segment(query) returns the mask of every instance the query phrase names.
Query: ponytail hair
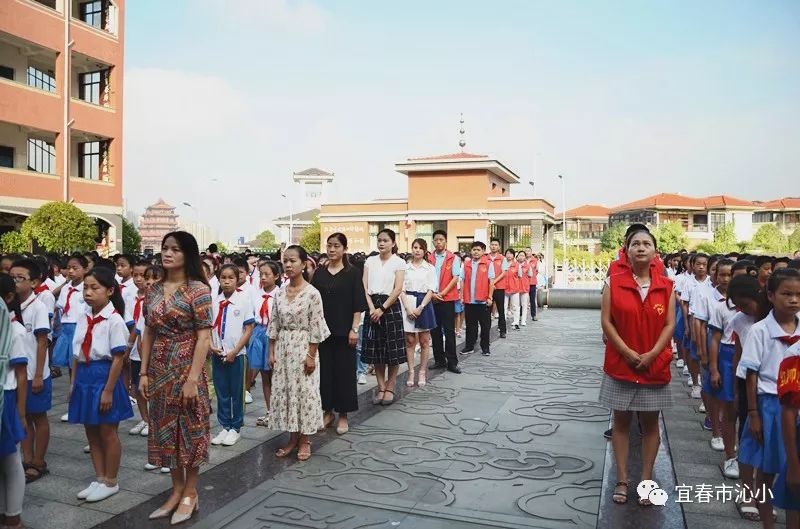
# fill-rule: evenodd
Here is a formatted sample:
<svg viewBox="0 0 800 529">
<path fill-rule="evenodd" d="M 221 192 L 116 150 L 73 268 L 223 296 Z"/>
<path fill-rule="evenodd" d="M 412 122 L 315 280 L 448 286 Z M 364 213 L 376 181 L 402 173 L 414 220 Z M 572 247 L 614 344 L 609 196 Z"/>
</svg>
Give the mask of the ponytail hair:
<svg viewBox="0 0 800 529">
<path fill-rule="evenodd" d="M 119 286 L 115 278 L 115 271 L 114 271 L 102 266 L 94 267 L 94 268 L 86 274 L 86 277 L 93 277 L 104 287 L 112 289 L 112 294 L 110 298 L 110 301 L 117 313 L 124 316 L 125 310 L 125 306 L 120 287 Z"/>
<path fill-rule="evenodd" d="M 308 254 L 306 250 L 303 246 L 297 245 L 291 245 L 283 250 L 283 254 L 291 250 L 292 250 L 298 253 L 299 259 L 303 264 L 303 268 L 302 275 L 307 282 L 309 279 L 307 268 L 307 263 L 309 258 Z"/>
</svg>

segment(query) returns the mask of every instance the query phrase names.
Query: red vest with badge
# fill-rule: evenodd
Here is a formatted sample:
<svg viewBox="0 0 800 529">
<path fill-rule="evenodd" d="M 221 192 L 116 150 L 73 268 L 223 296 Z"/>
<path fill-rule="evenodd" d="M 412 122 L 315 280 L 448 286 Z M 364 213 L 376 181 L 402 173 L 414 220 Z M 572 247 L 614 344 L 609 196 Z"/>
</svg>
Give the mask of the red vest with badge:
<svg viewBox="0 0 800 529">
<path fill-rule="evenodd" d="M 503 273 L 502 266 L 505 261 L 505 256 L 499 253 L 494 257 L 490 255 L 488 256 L 494 268 L 494 273 L 496 279 Z M 507 283 L 508 279 L 507 274 L 504 276 L 499 281 L 495 280 L 495 288 L 499 290 L 505 290 L 507 287 Z"/>
<path fill-rule="evenodd" d="M 489 297 L 489 287 L 490 283 L 489 276 L 489 266 L 493 266 L 487 255 L 483 255 L 477 263 L 472 259 L 467 260 L 464 265 L 464 280 L 463 293 L 464 303 L 470 303 L 474 301 L 486 302 Z M 471 298 L 472 273 L 476 274 L 475 285 L 475 300 Z"/>
<path fill-rule="evenodd" d="M 439 278 L 439 285 L 438 292 L 440 293 L 449 285 L 453 278 L 452 268 L 455 260 L 455 256 L 451 251 L 446 251 L 444 262 L 441 268 Z M 457 301 L 459 297 L 458 293 L 458 289 L 455 285 L 448 293 L 443 296 L 444 301 Z M 435 268 L 436 264 L 436 257 L 435 252 L 429 254 L 429 261 Z"/>
<path fill-rule="evenodd" d="M 537 270 L 538 266 L 538 258 L 534 256 L 528 261 L 530 266 L 533 270 L 532 277 L 529 278 L 529 286 L 535 286 L 538 284 L 538 280 L 537 276 L 538 276 Z"/>
<path fill-rule="evenodd" d="M 609 277 L 611 302 L 610 310 L 612 322 L 623 341 L 631 349 L 641 355 L 650 351 L 657 341 L 667 322 L 668 310 L 672 299 L 673 283 L 667 278 L 654 272 L 651 266 L 651 283 L 643 302 L 638 287 L 629 269 Z M 672 354 L 670 342 L 666 342 L 663 349 L 646 370 L 637 370 L 630 366 L 625 359 L 615 348 L 611 340 L 607 340 L 605 351 L 604 372 L 614 379 L 640 384 L 661 385 L 669 383 L 671 378 L 670 369 Z"/>
</svg>

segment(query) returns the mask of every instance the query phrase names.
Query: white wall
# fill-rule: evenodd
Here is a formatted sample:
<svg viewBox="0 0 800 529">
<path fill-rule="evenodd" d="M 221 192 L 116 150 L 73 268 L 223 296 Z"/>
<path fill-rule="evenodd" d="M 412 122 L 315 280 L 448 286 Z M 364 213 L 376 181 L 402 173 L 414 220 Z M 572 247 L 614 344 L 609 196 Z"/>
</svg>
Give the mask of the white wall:
<svg viewBox="0 0 800 529">
<path fill-rule="evenodd" d="M 734 230 L 737 241 L 741 241 L 750 240 L 754 234 L 753 225 L 753 213 L 750 211 L 745 211 L 741 212 L 732 212 L 732 221 L 734 224 Z"/>
<path fill-rule="evenodd" d="M 14 81 L 23 84 L 27 84 L 27 76 L 28 58 L 21 54 L 18 48 L 7 43 L 0 43 L 0 65 L 12 68 L 14 69 Z"/>
<path fill-rule="evenodd" d="M 23 170 L 27 170 L 27 149 L 28 137 L 27 133 L 21 131 L 19 126 L 3 122 L 0 122 L 0 145 L 14 148 L 14 169 Z"/>
</svg>

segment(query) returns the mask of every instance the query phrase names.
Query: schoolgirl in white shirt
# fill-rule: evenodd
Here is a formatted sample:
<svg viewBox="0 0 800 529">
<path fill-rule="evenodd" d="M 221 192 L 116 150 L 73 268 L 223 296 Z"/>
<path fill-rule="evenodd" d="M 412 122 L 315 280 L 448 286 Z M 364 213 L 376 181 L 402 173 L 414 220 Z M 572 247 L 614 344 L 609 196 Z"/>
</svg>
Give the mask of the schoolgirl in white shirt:
<svg viewBox="0 0 800 529">
<path fill-rule="evenodd" d="M 262 387 L 267 414 L 257 418 L 256 425 L 267 427 L 271 393 L 271 371 L 268 361 L 269 349 L 268 326 L 270 318 L 275 309 L 274 304 L 281 282 L 280 278 L 281 274 L 279 264 L 273 261 L 265 261 L 259 265 L 259 279 L 260 289 L 250 289 L 256 324 L 247 347 L 247 354 L 249 373 L 249 382 L 248 387 L 252 387 L 258 374 L 261 373 Z"/>
<path fill-rule="evenodd" d="M 150 267 L 144 262 L 134 265 L 131 278 L 133 283 L 133 287 L 124 289 L 122 293 L 125 304 L 125 322 L 130 331 L 128 342 L 129 350 L 128 359 L 130 368 L 125 370 L 128 374 L 126 387 L 128 387 L 132 396 L 137 396 L 137 405 L 141 419 L 134 427 L 129 430 L 129 434 L 147 437 L 149 433 L 149 419 L 146 399 L 138 394 L 139 376 L 141 365 L 139 352 L 137 327 L 144 319 L 144 303 L 146 288 L 145 274 Z"/>
<path fill-rule="evenodd" d="M 10 319 L 11 346 L 8 369 L 3 385 L 3 395 L 4 401 L 0 431 L 0 496 L 4 507 L 0 514 L 0 519 L 5 527 L 22 527 L 21 518 L 26 480 L 19 444 L 26 436 L 22 421 L 25 415 L 25 402 L 27 391 L 27 373 L 26 366 L 28 359 L 23 343 L 25 339 L 26 329 L 20 322 L 22 317 L 15 282 L 9 274 L 1 273 L 0 278 L 0 296 L 8 308 L 8 316 L 2 315 Z"/>
<path fill-rule="evenodd" d="M 120 291 L 127 308 L 131 305 L 136 296 L 138 289 L 133 278 L 133 274 L 136 261 L 134 257 L 124 254 L 120 254 L 115 257 L 114 261 L 116 266 L 116 279 L 118 282 Z M 132 329 L 133 322 L 126 320 L 126 324 Z"/>
<path fill-rule="evenodd" d="M 232 446 L 239 440 L 244 418 L 244 404 L 243 400 L 245 373 L 246 345 L 250 339 L 255 321 L 250 295 L 239 290 L 240 272 L 237 265 L 223 265 L 220 271 L 220 279 L 221 291 L 213 303 L 212 358 L 212 375 L 217 398 L 217 416 L 222 429 L 210 442 L 214 445 Z"/>
<path fill-rule="evenodd" d="M 86 310 L 83 292 L 84 287 L 83 280 L 88 271 L 88 260 L 83 256 L 74 256 L 69 259 L 67 266 L 70 283 L 63 285 L 56 306 L 60 315 L 61 329 L 56 341 L 52 356 L 52 365 L 58 367 L 70 367 L 73 356 L 73 340 L 77 323 L 85 314 Z"/>
<path fill-rule="evenodd" d="M 121 454 L 121 448 L 117 430 L 119 422 L 133 417 L 131 403 L 121 375 L 128 346 L 129 332 L 121 314 L 126 310 L 112 270 L 102 267 L 95 267 L 86 276 L 84 282 L 84 296 L 87 308 L 78 319 L 73 341 L 73 374 L 69 400 L 69 422 L 84 425 L 96 478 L 88 487 L 78 493 L 78 498 L 91 502 L 98 502 L 115 494 L 120 490 L 117 480 Z"/>
<path fill-rule="evenodd" d="M 767 282 L 767 295 L 774 308 L 765 319 L 753 325 L 744 346 L 740 363 L 747 371 L 748 416 L 739 451 L 739 462 L 753 466 L 757 471 L 756 482 L 757 490 L 772 485 L 775 474 L 786 466 L 786 456 L 783 444 L 780 404 L 777 395 L 777 380 L 779 367 L 785 356 L 787 349 L 800 338 L 800 321 L 797 316 L 800 309 L 800 272 L 793 269 L 783 269 L 772 274 Z M 771 499 L 767 497 L 757 505 L 762 521 L 772 517 Z"/>
<path fill-rule="evenodd" d="M 408 375 L 407 386 L 412 388 L 415 384 L 415 354 L 416 344 L 420 346 L 420 356 L 418 385 L 423 388 L 427 383 L 426 378 L 429 353 L 431 342 L 431 329 L 436 329 L 436 320 L 433 307 L 431 303 L 434 291 L 438 288 L 436 270 L 434 266 L 427 261 L 428 253 L 427 242 L 420 238 L 414 240 L 412 244 L 412 260 L 407 264 L 405 269 L 403 294 L 400 298 L 404 311 L 404 330 L 406 334 L 406 351 L 408 367 Z"/>
</svg>

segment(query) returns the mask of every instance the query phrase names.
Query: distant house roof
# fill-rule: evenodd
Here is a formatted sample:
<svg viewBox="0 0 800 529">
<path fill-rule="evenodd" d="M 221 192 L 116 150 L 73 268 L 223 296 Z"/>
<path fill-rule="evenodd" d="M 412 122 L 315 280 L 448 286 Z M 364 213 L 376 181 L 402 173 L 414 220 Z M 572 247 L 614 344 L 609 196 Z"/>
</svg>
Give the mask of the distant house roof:
<svg viewBox="0 0 800 529">
<path fill-rule="evenodd" d="M 319 215 L 320 209 L 312 209 L 305 211 L 296 213 L 291 216 L 291 220 L 294 222 L 309 222 L 313 221 L 315 217 Z M 279 224 L 280 223 L 288 223 L 290 220 L 290 216 L 286 216 L 280 217 L 273 220 L 273 223 Z"/>
<path fill-rule="evenodd" d="M 582 205 L 576 208 L 569 210 L 567 210 L 565 214 L 566 218 L 608 217 L 611 211 L 611 209 L 601 205 L 592 205 L 588 204 L 586 205 Z M 562 218 L 562 212 L 558 212 L 554 214 L 557 220 Z"/>
<path fill-rule="evenodd" d="M 764 210 L 800 210 L 800 197 L 786 197 L 763 202 L 756 201 L 752 204 L 758 208 Z"/>
<path fill-rule="evenodd" d="M 735 207 L 755 208 L 754 203 L 750 201 L 748 201 L 725 195 L 715 195 L 706 197 L 703 199 L 707 208 L 724 207 L 730 207 L 737 208 Z"/>
<path fill-rule="evenodd" d="M 488 155 L 466 153 L 464 152 L 459 152 L 457 153 L 453 153 L 434 156 L 425 157 L 409 158 L 408 161 L 420 161 L 443 160 L 470 159 L 487 159 Z"/>
<path fill-rule="evenodd" d="M 294 173 L 294 175 L 299 176 L 334 176 L 333 174 L 317 168 L 310 168 L 308 169 Z"/>
<path fill-rule="evenodd" d="M 744 208 L 755 209 L 759 207 L 752 202 L 725 195 L 718 195 L 701 198 L 691 197 L 678 194 L 661 193 L 635 201 L 617 206 L 611 209 L 611 213 L 626 211 L 646 209 L 695 209 L 699 210 L 710 209 Z"/>
</svg>

